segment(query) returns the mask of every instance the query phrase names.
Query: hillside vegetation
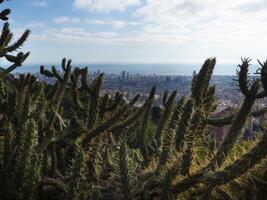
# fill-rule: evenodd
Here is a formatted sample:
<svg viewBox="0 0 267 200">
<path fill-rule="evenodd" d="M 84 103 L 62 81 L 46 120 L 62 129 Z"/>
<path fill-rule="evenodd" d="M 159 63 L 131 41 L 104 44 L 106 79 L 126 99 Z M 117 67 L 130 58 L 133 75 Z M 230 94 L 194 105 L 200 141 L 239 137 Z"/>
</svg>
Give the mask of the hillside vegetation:
<svg viewBox="0 0 267 200">
<path fill-rule="evenodd" d="M 151 120 L 151 112 L 156 87 L 152 88 L 149 97 L 141 107 L 134 106 L 140 95 L 135 96 L 131 101 L 127 102 L 120 93 L 100 95 L 103 74 L 99 75 L 92 83 L 87 80 L 88 68 L 72 68 L 72 60 L 62 59 L 60 74 L 53 65 L 50 70 L 44 66 L 40 66 L 40 73 L 57 81 L 54 85 L 49 85 L 44 82 L 38 82 L 32 74 L 22 74 L 19 78 L 15 78 L 9 73 L 22 65 L 30 53 L 17 52 L 28 38 L 30 31 L 26 30 L 18 40 L 14 40 L 8 22 L 5 21 L 0 38 L 0 57 L 10 62 L 10 67 L 0 71 L 0 198 L 8 200 L 84 200 L 88 199 L 101 200 L 121 199 L 125 200 L 138 199 L 159 199 L 163 200 L 184 199 L 266 199 L 267 193 L 267 131 L 263 125 L 261 135 L 252 140 L 245 141 L 241 138 L 246 121 L 252 116 L 257 117 L 263 115 L 267 110 L 266 108 L 254 110 L 255 100 L 267 97 L 267 62 L 259 63 L 258 78 L 248 80 L 249 59 L 243 59 L 237 70 L 237 83 L 244 97 L 241 107 L 232 114 L 223 118 L 213 118 L 212 115 L 216 108 L 215 87 L 209 84 L 216 62 L 215 58 L 207 59 L 198 74 L 193 77 L 191 95 L 176 101 L 176 90 L 170 93 L 166 91 L 162 100 L 164 108 L 158 120 Z M 214 137 L 208 130 L 212 127 L 219 127 L 230 124 L 230 129 L 222 144 L 218 145 Z M 5 9 L 0 14 L 2 20 L 7 21 L 10 9 Z"/>
</svg>

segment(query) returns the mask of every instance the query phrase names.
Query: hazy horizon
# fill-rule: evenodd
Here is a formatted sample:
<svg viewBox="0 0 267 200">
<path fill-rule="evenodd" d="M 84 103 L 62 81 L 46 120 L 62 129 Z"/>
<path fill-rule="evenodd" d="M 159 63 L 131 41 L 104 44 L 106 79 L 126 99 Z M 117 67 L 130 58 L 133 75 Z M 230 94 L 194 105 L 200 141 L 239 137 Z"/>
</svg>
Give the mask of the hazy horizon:
<svg viewBox="0 0 267 200">
<path fill-rule="evenodd" d="M 128 72 L 131 74 L 136 74 L 138 73 L 144 75 L 150 75 L 154 74 L 159 75 L 192 75 L 194 70 L 198 72 L 203 63 L 86 63 L 77 63 L 73 62 L 72 67 L 88 67 L 88 72 L 95 72 L 98 70 L 107 74 L 120 74 L 122 70 Z M 21 67 L 17 68 L 14 72 L 25 73 L 29 72 L 34 73 L 39 72 L 40 65 L 44 65 L 48 70 L 53 65 L 55 65 L 57 69 L 61 70 L 60 63 L 52 63 L 50 64 L 25 64 Z M 217 64 L 214 70 L 214 75 L 235 75 L 236 73 L 237 64 L 221 63 L 222 64 Z M 250 68 L 251 76 L 255 72 L 258 66 L 253 64 Z"/>
</svg>

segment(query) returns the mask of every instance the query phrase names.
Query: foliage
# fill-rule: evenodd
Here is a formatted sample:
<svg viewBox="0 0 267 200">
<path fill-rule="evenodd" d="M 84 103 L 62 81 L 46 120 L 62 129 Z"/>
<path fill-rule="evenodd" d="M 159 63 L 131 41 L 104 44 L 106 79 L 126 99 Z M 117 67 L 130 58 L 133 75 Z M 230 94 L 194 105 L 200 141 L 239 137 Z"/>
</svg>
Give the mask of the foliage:
<svg viewBox="0 0 267 200">
<path fill-rule="evenodd" d="M 198 74 L 192 79 L 192 95 L 176 101 L 176 91 L 169 94 L 167 90 L 163 96 L 163 109 L 152 107 L 156 88 L 153 87 L 145 103 L 140 107 L 134 106 L 140 95 L 127 102 L 119 92 L 114 95 L 101 93 L 103 73 L 90 83 L 87 78 L 88 68 L 73 68 L 71 60 L 62 59 L 61 72 L 53 65 L 49 71 L 45 66 L 40 66 L 40 73 L 57 81 L 53 86 L 37 81 L 32 74 L 23 74 L 18 78 L 13 78 L 10 72 L 21 65 L 30 53 L 19 53 L 15 56 L 10 54 L 22 46 L 30 33 L 27 29 L 16 42 L 10 43 L 13 36 L 6 21 L 0 39 L 0 55 L 13 64 L 0 72 L 0 160 L 0 197 L 7 200 L 34 199 L 50 200 L 55 199 L 102 199 L 227 199 L 251 199 L 253 195 L 258 199 L 265 199 L 267 184 L 266 157 L 267 134 L 264 126 L 262 135 L 252 141 L 242 141 L 241 137 L 247 120 L 252 116 L 257 117 L 263 115 L 267 109 L 254 110 L 253 106 L 257 99 L 267 96 L 267 62 L 260 63 L 259 76 L 252 80 L 248 78 L 249 59 L 243 59 L 237 73 L 238 77 L 237 81 L 244 98 L 242 106 L 233 114 L 222 118 L 212 118 L 216 108 L 215 87 L 209 84 L 216 61 L 214 58 L 207 59 Z M 210 128 L 230 125 L 230 130 L 221 145 L 216 144 L 214 134 Z M 0 18 L 7 21 L 10 10 L 0 12 Z"/>
</svg>

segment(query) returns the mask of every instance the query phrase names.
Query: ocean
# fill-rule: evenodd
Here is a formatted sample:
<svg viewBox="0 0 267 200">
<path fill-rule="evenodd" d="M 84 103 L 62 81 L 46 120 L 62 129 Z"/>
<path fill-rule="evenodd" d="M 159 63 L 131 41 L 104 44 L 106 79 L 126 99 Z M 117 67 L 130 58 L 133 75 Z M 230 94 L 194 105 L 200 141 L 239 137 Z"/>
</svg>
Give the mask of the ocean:
<svg viewBox="0 0 267 200">
<path fill-rule="evenodd" d="M 198 71 L 202 65 L 202 63 L 192 63 L 160 64 L 124 64 L 120 63 L 116 64 L 112 63 L 113 64 L 99 63 L 95 63 L 91 64 L 76 64 L 78 65 L 73 64 L 73 67 L 83 67 L 87 66 L 89 72 L 95 72 L 99 70 L 107 74 L 119 74 L 123 71 L 129 72 L 131 74 L 137 74 L 137 73 L 145 75 L 150 75 L 154 74 L 159 75 L 192 75 L 194 70 Z M 214 75 L 235 75 L 237 66 L 237 64 L 218 64 L 215 66 Z M 39 72 L 40 64 L 24 64 L 23 66 L 18 68 L 12 72 L 26 73 L 31 72 L 29 73 L 34 73 Z M 253 65 L 250 69 L 251 73 L 255 72 L 258 66 Z M 50 70 L 51 64 L 46 64 L 46 68 Z M 55 64 L 55 65 L 61 71 L 60 64 Z"/>
</svg>

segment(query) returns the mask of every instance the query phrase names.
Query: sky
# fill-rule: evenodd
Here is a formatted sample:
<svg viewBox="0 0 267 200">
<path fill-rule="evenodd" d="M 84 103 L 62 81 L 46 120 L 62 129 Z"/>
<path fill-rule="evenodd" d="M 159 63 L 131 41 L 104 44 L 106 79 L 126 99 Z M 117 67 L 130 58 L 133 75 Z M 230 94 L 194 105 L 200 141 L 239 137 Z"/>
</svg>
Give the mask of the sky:
<svg viewBox="0 0 267 200">
<path fill-rule="evenodd" d="M 136 0 L 10 0 L 0 6 L 12 8 L 10 19 L 11 28 L 17 37 L 24 29 L 30 29 L 32 33 L 23 50 L 32 51 L 27 63 L 51 63 L 60 61 L 64 57 L 71 58 L 77 63 L 190 63 L 201 62 L 210 57 L 216 57 L 219 63 L 240 63 L 240 57 L 248 57 L 262 60 L 267 58 L 267 0 Z"/>
</svg>

